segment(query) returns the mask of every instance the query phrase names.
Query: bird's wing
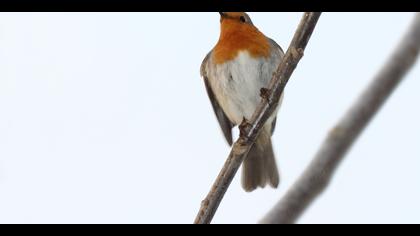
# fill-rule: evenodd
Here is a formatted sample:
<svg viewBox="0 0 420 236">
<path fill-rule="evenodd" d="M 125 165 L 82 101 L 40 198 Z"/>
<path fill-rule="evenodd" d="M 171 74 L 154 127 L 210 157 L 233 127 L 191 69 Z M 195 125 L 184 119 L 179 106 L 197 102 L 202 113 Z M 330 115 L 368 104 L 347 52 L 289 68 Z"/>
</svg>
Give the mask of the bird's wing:
<svg viewBox="0 0 420 236">
<path fill-rule="evenodd" d="M 272 45 L 280 51 L 279 55 L 282 57 L 284 56 L 284 52 L 280 45 L 279 45 L 272 39 L 267 37 L 269 41 L 270 41 Z M 277 117 L 275 117 L 272 122 L 271 130 L 271 134 L 273 134 L 275 130 Z M 281 104 L 283 99 L 284 91 L 283 94 L 282 93 L 279 103 L 279 107 Z"/>
<path fill-rule="evenodd" d="M 280 45 L 279 45 L 272 39 L 267 37 L 268 39 L 271 43 L 273 45 L 277 48 L 278 48 L 282 57 L 283 57 L 284 53 L 284 52 Z"/>
<path fill-rule="evenodd" d="M 232 127 L 234 126 L 230 120 L 228 118 L 220 106 L 215 96 L 209 83 L 207 72 L 207 64 L 209 59 L 212 52 L 211 50 L 204 59 L 201 65 L 200 73 L 204 80 L 206 89 L 210 100 L 212 104 L 214 111 L 224 135 L 229 145 L 232 145 Z"/>
</svg>

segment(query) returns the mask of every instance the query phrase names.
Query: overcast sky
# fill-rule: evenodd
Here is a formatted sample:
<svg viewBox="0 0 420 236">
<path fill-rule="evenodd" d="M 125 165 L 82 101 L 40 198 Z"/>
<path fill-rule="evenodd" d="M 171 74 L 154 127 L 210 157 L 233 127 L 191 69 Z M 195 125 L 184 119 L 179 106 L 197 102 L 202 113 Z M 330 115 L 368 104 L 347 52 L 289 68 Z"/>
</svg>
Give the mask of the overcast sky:
<svg viewBox="0 0 420 236">
<path fill-rule="evenodd" d="M 0 223 L 192 223 L 202 200 L 207 193 L 230 150 L 224 139 L 210 105 L 199 70 L 203 58 L 217 41 L 219 34 L 219 15 L 215 13 L 0 13 Z M 284 101 L 278 117 L 273 142 L 281 174 L 280 189 L 265 189 L 246 194 L 241 188 L 239 175 L 234 180 L 214 219 L 214 223 L 255 223 L 272 207 L 306 167 L 329 130 L 369 82 L 391 52 L 411 21 L 413 13 L 323 13 L 303 58 L 286 88 Z M 420 223 L 420 114 L 419 110 L 420 66 L 417 66 L 400 86 L 347 156 L 328 189 L 300 219 L 299 223 Z M 298 13 L 250 13 L 254 24 L 286 50 L 302 14 Z"/>
</svg>

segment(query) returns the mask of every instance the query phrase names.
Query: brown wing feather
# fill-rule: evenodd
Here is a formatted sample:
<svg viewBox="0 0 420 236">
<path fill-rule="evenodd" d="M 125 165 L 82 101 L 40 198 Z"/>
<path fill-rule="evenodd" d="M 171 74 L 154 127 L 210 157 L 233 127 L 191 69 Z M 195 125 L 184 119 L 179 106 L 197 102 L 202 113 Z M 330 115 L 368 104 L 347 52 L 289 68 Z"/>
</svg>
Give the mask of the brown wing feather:
<svg viewBox="0 0 420 236">
<path fill-rule="evenodd" d="M 220 126 L 226 139 L 230 146 L 231 145 L 232 145 L 233 140 L 232 139 L 232 129 L 233 125 L 232 123 L 228 118 L 220 106 L 212 90 L 208 80 L 206 68 L 206 65 L 210 56 L 212 52 L 213 51 L 210 51 L 202 62 L 200 72 L 204 80 L 206 89 L 210 100 L 211 101 L 214 112 L 218 120 Z"/>
<path fill-rule="evenodd" d="M 282 56 L 284 55 L 284 52 L 280 45 L 279 45 L 272 39 L 268 37 L 267 37 L 269 41 L 270 41 L 273 46 L 279 50 Z M 275 130 L 277 117 L 276 116 L 272 122 L 271 132 L 271 136 L 273 134 Z M 281 105 L 283 99 L 284 91 L 283 94 L 281 96 L 280 100 L 279 105 Z"/>
</svg>

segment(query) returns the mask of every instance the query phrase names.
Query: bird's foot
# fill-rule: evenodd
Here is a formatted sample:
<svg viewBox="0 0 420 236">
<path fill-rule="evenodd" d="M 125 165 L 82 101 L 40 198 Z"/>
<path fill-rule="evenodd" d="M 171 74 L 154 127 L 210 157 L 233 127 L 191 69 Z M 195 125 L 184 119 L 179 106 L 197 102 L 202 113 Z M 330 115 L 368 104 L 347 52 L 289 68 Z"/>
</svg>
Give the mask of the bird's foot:
<svg viewBox="0 0 420 236">
<path fill-rule="evenodd" d="M 266 100 L 268 100 L 271 92 L 270 89 L 265 88 L 261 88 L 260 91 L 260 97 Z"/>
<path fill-rule="evenodd" d="M 251 125 L 245 117 L 243 117 L 243 119 L 240 125 L 239 124 L 239 128 L 240 134 L 238 135 L 242 138 L 245 138 L 248 132 L 250 127 L 251 127 Z"/>
</svg>

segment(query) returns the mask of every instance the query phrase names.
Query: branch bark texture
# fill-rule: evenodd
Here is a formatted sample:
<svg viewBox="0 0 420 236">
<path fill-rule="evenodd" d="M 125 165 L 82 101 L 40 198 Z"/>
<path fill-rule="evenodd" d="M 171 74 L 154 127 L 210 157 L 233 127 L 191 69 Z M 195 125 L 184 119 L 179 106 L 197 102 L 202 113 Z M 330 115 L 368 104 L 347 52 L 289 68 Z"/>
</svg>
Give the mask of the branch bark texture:
<svg viewBox="0 0 420 236">
<path fill-rule="evenodd" d="M 345 156 L 346 153 L 374 116 L 390 96 L 397 86 L 416 62 L 420 48 L 420 14 L 417 13 L 412 25 L 392 55 L 370 84 L 353 105 L 330 132 L 313 160 L 301 176 L 285 195 L 265 217 L 259 222 L 266 224 L 283 224 L 294 223 L 318 196 L 326 189 L 332 178 L 335 171 Z"/>
<path fill-rule="evenodd" d="M 305 13 L 299 25 L 292 41 L 282 61 L 278 67 L 272 78 L 268 88 L 263 90 L 261 102 L 254 113 L 251 119 L 242 123 L 240 127 L 240 137 L 233 145 L 232 149 L 222 169 L 206 198 L 202 202 L 201 207 L 195 220 L 195 224 L 209 224 L 213 218 L 225 194 L 241 164 L 246 157 L 251 147 L 255 141 L 261 129 L 274 110 L 289 79 L 303 55 L 304 50 L 312 34 L 321 13 Z"/>
</svg>

